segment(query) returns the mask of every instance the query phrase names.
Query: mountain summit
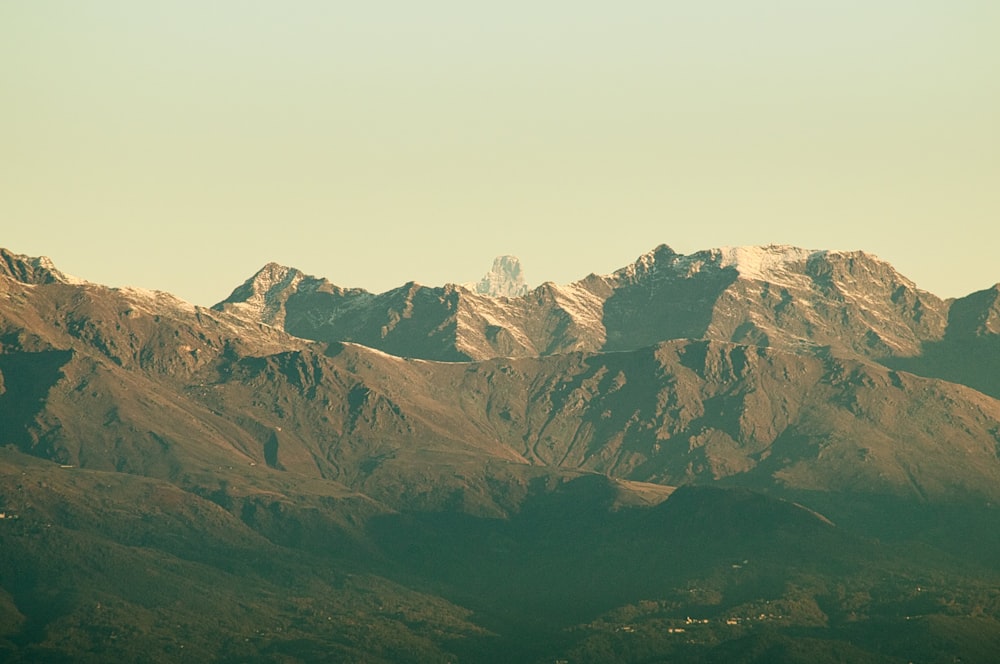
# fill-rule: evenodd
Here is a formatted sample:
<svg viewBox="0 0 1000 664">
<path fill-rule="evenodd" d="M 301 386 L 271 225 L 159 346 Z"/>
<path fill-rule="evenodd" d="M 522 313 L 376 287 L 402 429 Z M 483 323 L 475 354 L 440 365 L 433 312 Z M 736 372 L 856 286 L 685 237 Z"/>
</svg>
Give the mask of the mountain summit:
<svg viewBox="0 0 1000 664">
<path fill-rule="evenodd" d="M 529 290 L 523 276 L 522 268 L 518 257 L 509 255 L 495 257 L 491 270 L 477 283 L 467 285 L 470 289 L 479 294 L 494 297 L 502 296 L 507 297 L 520 297 L 527 294 Z"/>
<path fill-rule="evenodd" d="M 32 257 L 15 253 L 0 247 L 0 275 L 11 278 L 22 283 L 35 285 L 57 283 L 70 283 L 77 284 L 81 281 L 58 270 L 48 256 Z"/>
</svg>

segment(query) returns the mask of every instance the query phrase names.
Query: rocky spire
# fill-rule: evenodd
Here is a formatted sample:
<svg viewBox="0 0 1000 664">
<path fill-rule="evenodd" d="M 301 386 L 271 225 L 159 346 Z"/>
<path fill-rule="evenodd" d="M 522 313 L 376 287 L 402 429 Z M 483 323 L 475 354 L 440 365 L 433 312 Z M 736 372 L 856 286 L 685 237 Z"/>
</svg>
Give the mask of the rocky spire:
<svg viewBox="0 0 1000 664">
<path fill-rule="evenodd" d="M 495 257 L 491 270 L 478 282 L 470 286 L 477 293 L 494 297 L 498 296 L 515 297 L 523 296 L 529 291 L 524 279 L 519 259 L 514 256 L 506 255 Z"/>
</svg>

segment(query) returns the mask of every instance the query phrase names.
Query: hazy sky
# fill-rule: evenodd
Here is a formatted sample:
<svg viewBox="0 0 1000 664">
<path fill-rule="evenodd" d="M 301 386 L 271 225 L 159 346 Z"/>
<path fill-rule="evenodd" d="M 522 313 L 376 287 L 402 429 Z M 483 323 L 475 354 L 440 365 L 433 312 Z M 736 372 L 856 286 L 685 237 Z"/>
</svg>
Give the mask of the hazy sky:
<svg viewBox="0 0 1000 664">
<path fill-rule="evenodd" d="M 297 0 L 293 2 L 213 1 L 0 0 L 0 245 L 20 253 L 50 255 L 62 269 L 93 281 L 168 290 L 198 304 L 212 304 L 271 259 L 342 284 L 382 291 L 412 279 L 430 285 L 478 279 L 498 253 L 518 254 L 531 285 L 613 271 L 663 242 L 684 253 L 722 245 L 785 243 L 814 248 L 865 249 L 890 261 L 924 288 L 943 296 L 962 295 L 1000 281 L 1000 3 L 995 0 L 671 0 L 533 2 Z"/>
</svg>

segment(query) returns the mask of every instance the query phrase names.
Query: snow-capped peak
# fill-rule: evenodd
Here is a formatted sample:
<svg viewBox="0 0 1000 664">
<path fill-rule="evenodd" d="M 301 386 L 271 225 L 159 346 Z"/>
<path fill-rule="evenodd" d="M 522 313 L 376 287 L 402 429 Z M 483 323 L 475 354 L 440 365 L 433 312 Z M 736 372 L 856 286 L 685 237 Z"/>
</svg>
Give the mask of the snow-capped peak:
<svg viewBox="0 0 1000 664">
<path fill-rule="evenodd" d="M 226 304 L 233 311 L 271 325 L 280 325 L 284 317 L 282 304 L 289 294 L 306 276 L 298 270 L 272 262 L 267 264 L 243 284 L 234 290 L 230 296 L 216 307 Z"/>
<path fill-rule="evenodd" d="M 266 293 L 284 282 L 291 282 L 296 280 L 296 278 L 301 278 L 301 274 L 297 269 L 285 266 L 274 262 L 270 262 L 263 267 L 251 278 L 250 282 L 257 293 Z"/>
</svg>

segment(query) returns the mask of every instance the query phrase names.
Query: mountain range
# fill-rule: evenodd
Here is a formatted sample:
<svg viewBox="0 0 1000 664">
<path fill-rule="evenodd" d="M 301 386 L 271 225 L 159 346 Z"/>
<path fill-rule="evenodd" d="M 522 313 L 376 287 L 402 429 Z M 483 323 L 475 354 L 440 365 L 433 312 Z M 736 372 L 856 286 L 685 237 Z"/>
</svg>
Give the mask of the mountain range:
<svg viewBox="0 0 1000 664">
<path fill-rule="evenodd" d="M 865 252 L 814 251 L 785 246 L 723 248 L 682 256 L 663 244 L 614 273 L 528 289 L 516 257 L 500 257 L 479 283 L 430 287 L 411 282 L 382 294 L 347 288 L 270 262 L 211 309 L 191 305 L 164 292 L 100 286 L 63 274 L 49 260 L 0 252 L 0 654 L 8 661 L 445 661 L 953 661 L 988 661 L 1000 648 L 1000 378 L 1000 285 L 947 301 L 925 292 L 887 263 Z"/>
</svg>

